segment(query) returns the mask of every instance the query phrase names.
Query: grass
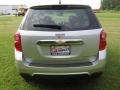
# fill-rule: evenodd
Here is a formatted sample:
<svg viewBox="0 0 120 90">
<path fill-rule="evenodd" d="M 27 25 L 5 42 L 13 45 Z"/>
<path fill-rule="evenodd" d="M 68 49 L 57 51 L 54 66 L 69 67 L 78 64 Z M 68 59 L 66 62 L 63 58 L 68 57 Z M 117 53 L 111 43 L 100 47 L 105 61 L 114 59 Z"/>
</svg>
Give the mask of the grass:
<svg viewBox="0 0 120 90">
<path fill-rule="evenodd" d="M 14 60 L 14 56 L 13 37 L 14 33 L 17 29 L 19 25 L 22 18 L 23 17 L 13 17 L 15 16 L 7 17 L 0 17 L 0 90 L 119 90 L 120 88 L 120 41 L 120 13 L 103 12 L 101 13 L 97 13 L 98 19 L 99 19 L 107 33 L 108 49 L 108 53 L 107 64 L 103 74 L 100 78 L 96 79 L 83 79 L 81 78 L 77 81 L 73 81 L 70 83 L 56 83 L 52 82 L 44 83 L 34 81 L 30 81 L 32 80 L 26 82 L 24 79 L 20 77 L 17 70 L 15 66 Z M 38 81 L 40 80 L 39 78 Z"/>
</svg>

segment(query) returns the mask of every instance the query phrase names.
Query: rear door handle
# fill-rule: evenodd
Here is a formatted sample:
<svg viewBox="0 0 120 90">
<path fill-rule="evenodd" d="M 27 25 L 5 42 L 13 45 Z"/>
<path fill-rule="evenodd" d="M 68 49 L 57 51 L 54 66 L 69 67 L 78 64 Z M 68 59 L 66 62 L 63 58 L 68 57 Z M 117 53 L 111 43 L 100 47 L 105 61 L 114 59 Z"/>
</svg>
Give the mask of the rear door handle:
<svg viewBox="0 0 120 90">
<path fill-rule="evenodd" d="M 76 40 L 78 39 L 69 39 L 67 40 L 43 40 L 37 41 L 37 44 L 41 45 L 42 44 L 78 44 L 83 45 L 84 43 L 84 41 L 80 39 Z"/>
<path fill-rule="evenodd" d="M 36 42 L 38 43 L 36 44 L 54 44 L 56 42 L 52 40 L 41 40 Z"/>
<path fill-rule="evenodd" d="M 78 44 L 83 45 L 84 44 L 83 40 L 79 40 L 73 39 L 71 40 L 66 40 L 65 43 L 74 44 Z"/>
</svg>

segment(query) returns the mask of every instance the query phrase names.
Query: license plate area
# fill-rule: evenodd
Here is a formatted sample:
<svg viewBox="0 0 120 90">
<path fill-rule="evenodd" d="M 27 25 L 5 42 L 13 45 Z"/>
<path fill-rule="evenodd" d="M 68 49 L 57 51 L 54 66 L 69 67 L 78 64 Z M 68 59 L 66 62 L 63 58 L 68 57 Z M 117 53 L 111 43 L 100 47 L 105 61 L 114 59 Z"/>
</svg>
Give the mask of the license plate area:
<svg viewBox="0 0 120 90">
<path fill-rule="evenodd" d="M 54 56 L 58 56 L 69 55 L 71 54 L 71 46 L 69 45 L 51 45 L 50 48 L 50 54 Z"/>
</svg>

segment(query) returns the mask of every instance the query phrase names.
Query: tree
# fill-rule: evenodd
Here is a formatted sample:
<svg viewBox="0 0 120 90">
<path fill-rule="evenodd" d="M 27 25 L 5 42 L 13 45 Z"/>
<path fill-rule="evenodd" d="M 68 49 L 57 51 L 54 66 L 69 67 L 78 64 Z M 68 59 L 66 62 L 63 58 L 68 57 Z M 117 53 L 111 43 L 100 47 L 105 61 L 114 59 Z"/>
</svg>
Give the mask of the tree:
<svg viewBox="0 0 120 90">
<path fill-rule="evenodd" d="M 112 10 L 120 10 L 120 0 L 103 0 L 102 3 L 102 7 L 103 9 Z"/>
</svg>

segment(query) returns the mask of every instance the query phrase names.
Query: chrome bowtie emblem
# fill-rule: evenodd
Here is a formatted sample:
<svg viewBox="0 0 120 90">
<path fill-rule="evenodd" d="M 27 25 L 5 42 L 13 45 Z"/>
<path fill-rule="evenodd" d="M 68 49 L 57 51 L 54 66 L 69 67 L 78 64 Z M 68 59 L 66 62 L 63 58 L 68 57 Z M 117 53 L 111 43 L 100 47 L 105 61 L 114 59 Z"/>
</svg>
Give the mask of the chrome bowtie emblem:
<svg viewBox="0 0 120 90">
<path fill-rule="evenodd" d="M 56 42 L 57 44 L 61 44 L 65 43 L 64 36 L 65 38 L 65 34 L 56 34 L 57 39 Z"/>
</svg>

